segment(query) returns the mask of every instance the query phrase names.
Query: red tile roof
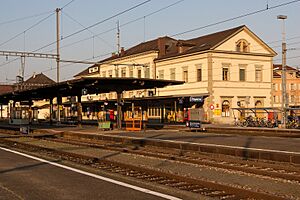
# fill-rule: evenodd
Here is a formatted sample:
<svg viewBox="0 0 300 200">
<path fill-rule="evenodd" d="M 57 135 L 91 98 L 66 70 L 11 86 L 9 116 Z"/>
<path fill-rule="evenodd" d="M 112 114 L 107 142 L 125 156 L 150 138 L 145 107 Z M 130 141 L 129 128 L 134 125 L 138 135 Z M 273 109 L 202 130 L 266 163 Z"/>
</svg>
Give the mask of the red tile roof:
<svg viewBox="0 0 300 200">
<path fill-rule="evenodd" d="M 158 51 L 158 56 L 155 60 L 159 60 L 172 57 L 188 54 L 210 50 L 218 44 L 242 30 L 247 26 L 243 25 L 234 28 L 203 36 L 187 40 L 177 40 L 173 38 L 167 36 L 155 39 L 150 41 L 144 42 L 132 47 L 125 51 L 122 51 L 120 55 L 114 55 L 106 59 L 100 61 L 101 64 L 108 61 L 112 61 L 119 58 L 135 55 L 141 53 L 152 51 Z M 81 76 L 88 75 L 88 69 L 87 69 L 75 75 L 75 76 Z M 161 52 L 160 42 L 163 41 L 165 45 L 165 52 Z M 183 47 L 184 51 L 179 51 L 180 47 Z"/>
<path fill-rule="evenodd" d="M 282 70 L 282 64 L 273 64 L 273 69 L 277 68 L 275 69 L 277 70 Z M 290 71 L 297 70 L 297 68 L 293 67 L 287 65 L 286 68 L 286 70 Z"/>
<path fill-rule="evenodd" d="M 0 96 L 2 94 L 9 93 L 13 91 L 13 85 L 0 85 Z"/>
</svg>

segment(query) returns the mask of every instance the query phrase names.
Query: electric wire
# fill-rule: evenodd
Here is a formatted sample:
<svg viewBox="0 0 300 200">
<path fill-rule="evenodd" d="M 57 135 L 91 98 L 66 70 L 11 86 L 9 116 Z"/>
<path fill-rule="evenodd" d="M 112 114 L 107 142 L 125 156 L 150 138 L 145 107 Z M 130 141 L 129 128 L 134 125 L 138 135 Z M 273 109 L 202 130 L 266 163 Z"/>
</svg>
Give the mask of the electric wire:
<svg viewBox="0 0 300 200">
<path fill-rule="evenodd" d="M 62 9 L 61 10 L 65 8 L 75 1 L 76 0 L 72 0 L 66 4 L 60 8 Z"/>
<path fill-rule="evenodd" d="M 0 22 L 0 26 L 11 23 L 22 21 L 33 18 L 45 15 L 54 12 L 52 11 L 48 11 L 46 12 L 40 13 L 28 16 L 18 18 L 6 21 Z"/>
<path fill-rule="evenodd" d="M 152 0 L 148 0 L 146 1 L 145 1 L 141 3 L 127 9 L 118 13 L 107 18 L 87 27 L 79 30 L 64 37 L 63 40 L 64 40 L 80 33 L 86 30 L 96 26 L 100 24 L 110 20 L 125 13 L 130 11 L 147 3 L 151 1 Z M 50 46 L 54 44 L 56 44 L 57 41 L 53 41 L 55 42 L 52 42 L 36 50 L 37 51 L 41 50 Z"/>
<path fill-rule="evenodd" d="M 23 31 L 15 35 L 9 39 L 1 43 L 0 42 L 0 46 L 2 46 L 7 43 L 13 40 L 26 32 L 32 29 L 41 23 L 49 18 L 53 15 L 54 15 L 54 12 L 52 13 L 46 17 L 37 22 L 29 27 Z"/>
<path fill-rule="evenodd" d="M 114 48 L 113 45 L 112 45 L 105 40 L 99 36 L 97 35 L 92 31 L 88 28 L 84 26 L 84 25 L 74 18 L 72 17 L 67 13 L 63 11 L 61 12 L 64 14 L 70 19 L 79 25 L 83 28 L 85 29 L 92 34 L 93 38 L 96 37 L 102 41 L 109 46 L 113 48 Z"/>
<path fill-rule="evenodd" d="M 143 19 L 147 17 L 149 17 L 157 13 L 167 9 L 184 1 L 186 0 L 179 0 L 174 3 L 170 4 L 155 11 L 141 17 L 135 18 L 137 19 L 132 20 L 120 25 L 120 29 L 121 28 L 128 25 Z M 93 38 L 94 37 L 89 37 L 82 39 L 62 46 L 60 47 L 62 48 L 69 47 L 71 46 L 79 43 Z M 110 29 L 109 29 L 105 31 L 101 32 L 97 34 L 95 34 L 95 36 L 99 36 L 115 30 L 118 29 L 115 27 Z M 50 46 L 49 44 L 47 47 Z M 55 43 L 56 42 L 52 43 L 55 44 Z"/>
<path fill-rule="evenodd" d="M 219 21 L 219 22 L 212 23 L 207 25 L 196 28 L 182 32 L 174 34 L 169 37 L 172 37 L 182 35 L 196 31 L 206 28 L 221 24 L 226 22 L 233 21 L 237 19 L 243 18 L 249 16 L 260 13 L 277 8 L 289 5 L 295 3 L 299 2 L 300 0 L 295 0 L 293 1 L 292 1 L 280 4 L 274 6 L 268 7 L 267 8 L 254 11 L 244 14 L 234 17 Z"/>
</svg>

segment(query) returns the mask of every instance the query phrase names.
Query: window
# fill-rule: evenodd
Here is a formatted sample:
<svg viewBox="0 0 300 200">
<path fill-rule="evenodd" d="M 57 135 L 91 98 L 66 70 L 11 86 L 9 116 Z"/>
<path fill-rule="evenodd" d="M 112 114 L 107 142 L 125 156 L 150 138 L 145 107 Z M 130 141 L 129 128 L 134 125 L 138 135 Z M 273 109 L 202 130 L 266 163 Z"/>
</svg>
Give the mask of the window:
<svg viewBox="0 0 300 200">
<path fill-rule="evenodd" d="M 280 100 L 279 96 L 276 96 L 275 101 L 275 102 L 279 103 L 277 102 L 280 102 Z"/>
<path fill-rule="evenodd" d="M 150 78 L 150 68 L 149 64 L 145 66 L 144 73 L 144 77 L 146 78 Z"/>
<path fill-rule="evenodd" d="M 256 66 L 255 69 L 255 81 L 257 82 L 261 82 L 262 80 L 262 67 L 260 66 Z"/>
<path fill-rule="evenodd" d="M 222 80 L 227 81 L 229 80 L 229 68 L 227 67 L 223 67 L 222 70 Z"/>
<path fill-rule="evenodd" d="M 197 75 L 196 80 L 198 82 L 202 81 L 202 70 L 201 65 L 199 66 L 197 66 L 196 71 L 196 77 Z"/>
<path fill-rule="evenodd" d="M 158 73 L 158 78 L 160 79 L 164 79 L 164 70 L 159 70 Z"/>
<path fill-rule="evenodd" d="M 295 103 L 295 96 L 293 95 L 290 96 L 290 101 L 291 103 Z"/>
<path fill-rule="evenodd" d="M 272 90 L 275 91 L 276 91 L 276 84 L 274 83 L 272 83 Z"/>
<path fill-rule="evenodd" d="M 290 90 L 296 90 L 296 85 L 293 83 L 291 83 L 290 88 Z"/>
<path fill-rule="evenodd" d="M 225 117 L 229 117 L 230 115 L 230 104 L 228 100 L 224 100 L 222 103 L 222 116 Z"/>
<path fill-rule="evenodd" d="M 92 73 L 100 71 L 99 70 L 99 68 L 100 67 L 97 66 L 89 68 L 89 73 Z"/>
<path fill-rule="evenodd" d="M 126 68 L 122 68 L 121 71 L 121 77 L 126 77 Z"/>
<path fill-rule="evenodd" d="M 170 71 L 170 80 L 175 80 L 175 68 L 171 68 Z"/>
<path fill-rule="evenodd" d="M 255 102 L 255 107 L 262 107 L 262 101 L 258 100 Z"/>
<path fill-rule="evenodd" d="M 102 77 L 106 77 L 106 71 L 102 71 Z"/>
<path fill-rule="evenodd" d="M 129 99 L 130 98 L 133 98 L 133 91 L 130 91 L 128 94 Z"/>
<path fill-rule="evenodd" d="M 109 70 L 108 73 L 108 77 L 112 77 L 112 70 Z"/>
<path fill-rule="evenodd" d="M 251 45 L 245 40 L 243 39 L 241 40 L 239 40 L 236 44 L 236 51 L 241 52 L 249 52 L 250 50 L 249 46 Z"/>
<path fill-rule="evenodd" d="M 246 78 L 245 75 L 246 77 L 245 70 L 244 68 L 240 68 L 239 71 L 239 77 L 240 81 L 245 81 L 246 79 Z"/>
<path fill-rule="evenodd" d="M 129 77 L 133 77 L 133 66 L 130 66 L 129 69 Z"/>
<path fill-rule="evenodd" d="M 140 68 L 138 70 L 138 78 L 141 78 L 142 74 L 142 72 Z"/>
<path fill-rule="evenodd" d="M 188 69 L 189 68 L 185 67 L 183 69 L 183 81 L 188 82 Z"/>
<path fill-rule="evenodd" d="M 118 77 L 119 77 L 119 71 L 117 67 L 115 69 L 115 76 Z"/>
</svg>

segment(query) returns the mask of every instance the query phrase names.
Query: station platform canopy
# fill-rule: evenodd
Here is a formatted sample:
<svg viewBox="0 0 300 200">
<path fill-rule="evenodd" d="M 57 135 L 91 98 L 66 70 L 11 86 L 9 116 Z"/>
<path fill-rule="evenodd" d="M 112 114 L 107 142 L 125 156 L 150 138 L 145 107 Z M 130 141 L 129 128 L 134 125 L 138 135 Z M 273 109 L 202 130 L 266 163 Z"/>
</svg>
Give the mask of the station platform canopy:
<svg viewBox="0 0 300 200">
<path fill-rule="evenodd" d="M 164 80 L 158 79 L 136 78 L 131 78 L 123 77 L 125 78 L 109 77 L 82 77 L 78 79 L 74 79 L 41 87 L 33 89 L 17 91 L 12 92 L 0 95 L 0 104 L 7 104 L 10 100 L 19 101 L 37 100 L 48 99 L 53 98 L 58 96 L 62 97 L 71 96 L 77 96 L 89 94 L 98 94 L 102 93 L 115 92 L 120 93 L 124 91 L 143 89 L 161 88 L 166 86 L 175 85 L 179 85 L 185 83 L 182 81 Z"/>
</svg>

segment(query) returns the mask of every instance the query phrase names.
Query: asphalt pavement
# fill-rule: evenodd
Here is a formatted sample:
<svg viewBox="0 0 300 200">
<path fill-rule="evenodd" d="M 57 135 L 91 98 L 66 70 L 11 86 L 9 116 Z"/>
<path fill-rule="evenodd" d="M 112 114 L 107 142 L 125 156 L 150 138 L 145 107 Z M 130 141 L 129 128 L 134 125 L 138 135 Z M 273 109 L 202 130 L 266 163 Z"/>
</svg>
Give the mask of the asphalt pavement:
<svg viewBox="0 0 300 200">
<path fill-rule="evenodd" d="M 64 199 L 81 200 L 85 199 L 110 200 L 150 200 L 177 199 L 167 195 L 162 197 L 165 194 L 158 193 L 145 189 L 123 183 L 117 182 L 117 184 L 111 182 L 115 182 L 109 178 L 110 182 L 99 179 L 100 176 L 82 173 L 67 167 L 65 168 L 36 160 L 1 149 L 0 150 L 0 199 L 8 199 L 12 200 L 17 199 L 26 199 L 35 200 L 39 199 L 48 200 Z M 58 161 L 53 161 L 54 164 L 60 165 Z"/>
</svg>

